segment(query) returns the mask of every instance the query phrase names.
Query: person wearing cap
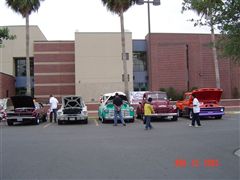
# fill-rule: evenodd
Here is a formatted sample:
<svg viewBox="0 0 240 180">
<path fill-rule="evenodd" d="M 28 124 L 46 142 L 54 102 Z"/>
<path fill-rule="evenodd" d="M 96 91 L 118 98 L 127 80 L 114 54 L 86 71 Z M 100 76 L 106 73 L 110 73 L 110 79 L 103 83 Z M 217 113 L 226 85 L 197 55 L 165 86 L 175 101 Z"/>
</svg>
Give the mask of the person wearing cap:
<svg viewBox="0 0 240 180">
<path fill-rule="evenodd" d="M 147 130 L 149 129 L 147 128 L 152 129 L 151 120 L 151 115 L 155 113 L 152 104 L 151 106 L 152 99 L 150 96 L 147 101 L 144 105 L 144 111 L 145 125 L 145 129 Z"/>
</svg>

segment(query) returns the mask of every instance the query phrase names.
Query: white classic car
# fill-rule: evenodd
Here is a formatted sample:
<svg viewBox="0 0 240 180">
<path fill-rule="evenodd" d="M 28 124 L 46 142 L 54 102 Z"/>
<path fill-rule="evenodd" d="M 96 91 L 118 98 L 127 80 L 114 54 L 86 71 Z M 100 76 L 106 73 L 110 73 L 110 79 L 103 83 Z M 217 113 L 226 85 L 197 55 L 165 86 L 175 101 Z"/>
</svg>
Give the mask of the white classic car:
<svg viewBox="0 0 240 180">
<path fill-rule="evenodd" d="M 82 122 L 86 124 L 88 123 L 88 116 L 87 107 L 82 99 L 82 97 L 80 96 L 66 96 L 62 97 L 62 104 L 61 108 L 57 111 L 57 117 L 58 123 L 59 125 L 64 123 L 65 122 Z"/>
</svg>

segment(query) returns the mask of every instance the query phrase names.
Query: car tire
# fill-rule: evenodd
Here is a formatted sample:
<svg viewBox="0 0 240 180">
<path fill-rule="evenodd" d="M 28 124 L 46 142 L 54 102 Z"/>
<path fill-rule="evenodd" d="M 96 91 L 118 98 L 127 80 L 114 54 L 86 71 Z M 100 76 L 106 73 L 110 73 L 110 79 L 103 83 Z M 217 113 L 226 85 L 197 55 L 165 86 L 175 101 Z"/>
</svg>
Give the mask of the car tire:
<svg viewBox="0 0 240 180">
<path fill-rule="evenodd" d="M 217 115 L 219 116 L 215 116 L 215 119 L 221 119 L 222 117 L 222 115 Z"/>
<path fill-rule="evenodd" d="M 40 118 L 38 117 L 36 117 L 34 123 L 35 125 L 39 125 L 40 123 Z"/>
<path fill-rule="evenodd" d="M 13 122 L 8 120 L 7 121 L 8 126 L 13 126 Z"/>
<path fill-rule="evenodd" d="M 172 121 L 178 121 L 178 116 L 173 116 Z"/>
<path fill-rule="evenodd" d="M 58 120 L 58 125 L 62 125 L 64 123 L 62 121 Z"/>
<path fill-rule="evenodd" d="M 183 114 L 181 110 L 179 109 L 177 109 L 177 111 L 178 117 L 182 117 Z"/>
<path fill-rule="evenodd" d="M 192 120 L 193 118 L 193 111 L 191 110 L 189 110 L 189 119 Z"/>
</svg>

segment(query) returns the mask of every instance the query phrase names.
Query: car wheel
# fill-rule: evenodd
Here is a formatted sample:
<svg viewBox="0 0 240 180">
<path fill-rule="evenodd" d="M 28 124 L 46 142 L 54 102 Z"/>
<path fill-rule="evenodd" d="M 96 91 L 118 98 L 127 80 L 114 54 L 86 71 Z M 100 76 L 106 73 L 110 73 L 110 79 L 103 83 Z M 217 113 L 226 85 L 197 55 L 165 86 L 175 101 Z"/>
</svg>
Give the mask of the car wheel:
<svg viewBox="0 0 240 180">
<path fill-rule="evenodd" d="M 103 123 L 105 123 L 105 120 L 102 116 L 101 121 Z"/>
<path fill-rule="evenodd" d="M 193 111 L 191 110 L 189 110 L 189 119 L 191 119 L 192 121 L 193 117 Z"/>
<path fill-rule="evenodd" d="M 222 117 L 222 115 L 218 115 L 220 116 L 215 116 L 215 119 L 221 119 Z"/>
<path fill-rule="evenodd" d="M 41 118 L 37 117 L 36 116 L 34 124 L 37 125 L 41 124 L 40 123 L 40 119 Z"/>
<path fill-rule="evenodd" d="M 178 120 L 178 116 L 174 116 L 172 119 L 172 121 L 177 121 Z"/>
<path fill-rule="evenodd" d="M 62 125 L 63 124 L 62 121 L 58 120 L 58 125 Z"/>
<path fill-rule="evenodd" d="M 8 120 L 7 122 L 8 126 L 13 126 L 13 122 Z"/>
<path fill-rule="evenodd" d="M 177 111 L 178 117 L 182 117 L 182 111 L 179 109 L 177 109 Z"/>
</svg>

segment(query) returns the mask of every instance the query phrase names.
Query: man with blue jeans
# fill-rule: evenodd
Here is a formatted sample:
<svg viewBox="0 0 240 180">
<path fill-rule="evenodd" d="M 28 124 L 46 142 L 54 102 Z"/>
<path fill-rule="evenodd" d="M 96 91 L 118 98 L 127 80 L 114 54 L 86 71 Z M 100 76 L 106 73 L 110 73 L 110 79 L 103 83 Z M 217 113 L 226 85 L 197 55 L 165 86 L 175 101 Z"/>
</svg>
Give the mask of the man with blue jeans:
<svg viewBox="0 0 240 180">
<path fill-rule="evenodd" d="M 57 110 L 58 102 L 58 100 L 52 95 L 50 95 L 49 104 L 50 102 L 50 122 L 52 122 L 52 117 L 54 114 L 54 121 L 56 124 L 57 120 L 57 112 L 58 108 Z"/>
<path fill-rule="evenodd" d="M 125 126 L 126 126 L 126 123 L 124 122 L 121 110 L 121 107 L 123 103 L 122 99 L 120 98 L 118 93 L 116 93 L 114 99 L 113 98 L 114 112 L 114 126 L 117 126 L 118 119 L 118 115 L 120 119 L 122 124 Z"/>
</svg>

